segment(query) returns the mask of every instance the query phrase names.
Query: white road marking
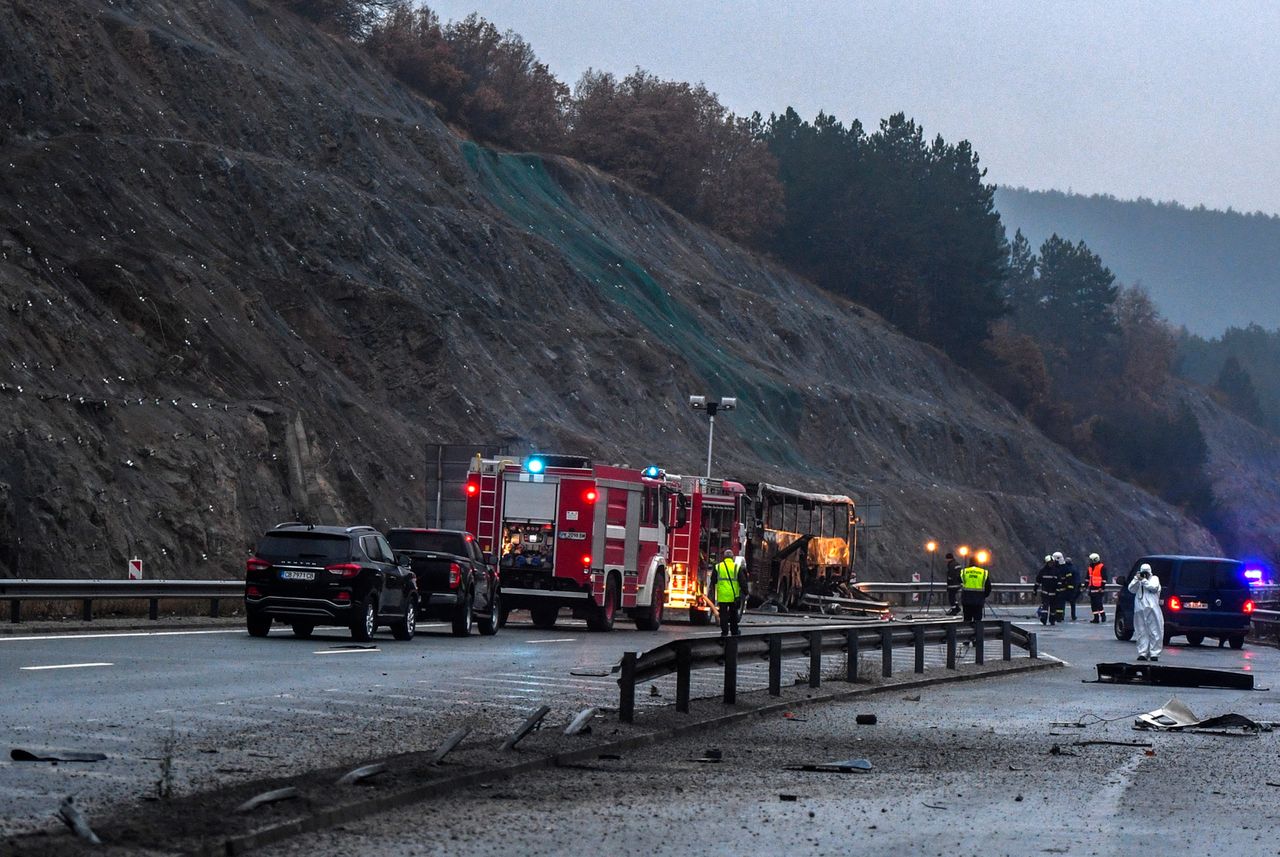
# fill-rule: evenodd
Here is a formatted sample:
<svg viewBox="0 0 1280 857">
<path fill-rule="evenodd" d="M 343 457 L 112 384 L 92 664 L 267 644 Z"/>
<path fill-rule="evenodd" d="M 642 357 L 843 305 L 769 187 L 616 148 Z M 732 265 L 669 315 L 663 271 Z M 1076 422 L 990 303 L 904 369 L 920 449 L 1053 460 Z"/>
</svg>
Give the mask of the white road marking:
<svg viewBox="0 0 1280 857">
<path fill-rule="evenodd" d="M 18 636 L 0 636 L 0 643 L 8 642 L 80 639 L 90 639 L 159 636 L 204 635 L 213 634 L 246 634 L 243 628 L 232 629 L 181 631 L 125 632 L 109 633 L 77 634 Z"/>
<path fill-rule="evenodd" d="M 550 643 L 571 642 L 576 641 L 577 638 L 559 638 L 555 639 L 527 640 L 524 642 L 532 644 Z"/>
<path fill-rule="evenodd" d="M 345 654 L 354 653 L 372 653 L 381 651 L 378 647 L 372 648 L 346 649 L 317 650 L 312 654 L 321 655 Z"/>
<path fill-rule="evenodd" d="M 109 667 L 115 664 L 108 662 L 87 662 L 85 663 L 29 666 L 21 667 L 21 670 L 32 671 L 98 667 Z"/>
</svg>

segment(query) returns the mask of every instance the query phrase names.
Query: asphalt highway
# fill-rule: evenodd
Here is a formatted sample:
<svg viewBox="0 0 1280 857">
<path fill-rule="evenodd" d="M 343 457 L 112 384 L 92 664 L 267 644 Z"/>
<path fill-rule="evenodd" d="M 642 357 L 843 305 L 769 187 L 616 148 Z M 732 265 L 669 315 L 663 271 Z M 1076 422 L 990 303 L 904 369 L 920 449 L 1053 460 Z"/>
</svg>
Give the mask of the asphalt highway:
<svg viewBox="0 0 1280 857">
<path fill-rule="evenodd" d="M 612 633 L 589 633 L 583 622 L 562 619 L 552 631 L 536 630 L 516 611 L 507 627 L 492 637 L 453 638 L 445 624 L 422 624 L 414 641 L 397 642 L 383 629 L 369 646 L 354 645 L 344 628 L 318 628 L 311 639 L 295 639 L 287 626 L 277 626 L 266 639 L 250 638 L 242 627 L 147 631 L 54 633 L 0 636 L 0 748 L 0 836 L 48 825 L 59 800 L 70 793 L 94 810 L 158 796 L 186 794 L 237 780 L 432 747 L 462 723 L 502 736 L 540 704 L 552 706 L 551 720 L 566 720 L 587 706 L 617 706 L 616 676 L 608 672 L 626 650 L 643 651 L 678 637 L 718 633 L 717 629 L 671 623 L 656 632 L 639 632 L 621 619 Z M 11 761 L 11 749 L 96 751 L 109 757 L 101 762 L 53 764 Z M 637 699 L 640 706 L 666 706 L 674 696 L 674 679 L 657 683 L 666 693 Z M 744 669 L 742 689 L 766 686 L 767 672 L 762 664 Z M 694 696 L 716 695 L 720 683 L 715 675 L 695 675 Z M 803 623 L 803 617 L 752 616 L 744 625 Z"/>
<path fill-rule="evenodd" d="M 463 790 L 452 796 L 292 840 L 262 852 L 269 857 L 299 857 L 319 853 L 455 855 L 622 855 L 753 854 L 990 855 L 1277 854 L 1273 831 L 1279 814 L 1268 794 L 1280 778 L 1277 731 L 1246 738 L 1134 731 L 1134 717 L 1177 696 L 1201 716 L 1234 712 L 1265 721 L 1280 718 L 1280 694 L 1257 692 L 1088 684 L 1099 661 L 1133 660 L 1134 648 L 1087 621 L 1041 630 L 1041 648 L 1068 661 L 1063 669 L 924 688 L 799 709 L 798 716 L 760 719 L 576 767 L 531 774 L 505 784 Z M 1280 652 L 1264 648 L 1192 648 L 1176 643 L 1165 651 L 1161 663 L 1249 671 L 1263 688 L 1280 680 Z M 795 771 L 793 765 L 865 758 L 872 770 L 846 774 Z M 877 713 L 876 726 L 857 726 L 858 713 Z M 706 763 L 708 749 L 719 750 L 723 761 Z"/>
</svg>

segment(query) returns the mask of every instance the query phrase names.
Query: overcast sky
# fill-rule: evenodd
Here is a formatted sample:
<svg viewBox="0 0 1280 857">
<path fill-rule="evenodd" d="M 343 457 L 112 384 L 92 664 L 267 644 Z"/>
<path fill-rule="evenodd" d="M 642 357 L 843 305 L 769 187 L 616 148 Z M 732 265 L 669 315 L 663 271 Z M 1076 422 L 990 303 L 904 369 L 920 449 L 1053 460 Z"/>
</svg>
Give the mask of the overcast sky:
<svg viewBox="0 0 1280 857">
<path fill-rule="evenodd" d="M 903 111 L 923 125 L 927 134 L 972 141 L 994 183 L 1166 200 L 1280 214 L 1280 2 L 1183 2 L 880 2 L 709 0 L 433 0 L 428 4 L 448 21 L 475 12 L 523 36 L 559 78 L 572 85 L 588 66 L 624 74 L 640 66 L 662 77 L 705 83 L 735 113 L 779 111 L 790 105 L 808 119 L 820 109 L 871 128 L 892 112 Z"/>
</svg>

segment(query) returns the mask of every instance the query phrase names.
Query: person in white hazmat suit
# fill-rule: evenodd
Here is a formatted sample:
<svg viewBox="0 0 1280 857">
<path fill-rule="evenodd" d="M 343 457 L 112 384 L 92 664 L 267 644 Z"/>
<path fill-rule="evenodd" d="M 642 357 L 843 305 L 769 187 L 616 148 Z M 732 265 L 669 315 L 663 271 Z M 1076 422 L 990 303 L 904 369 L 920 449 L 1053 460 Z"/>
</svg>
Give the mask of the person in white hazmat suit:
<svg viewBox="0 0 1280 857">
<path fill-rule="evenodd" d="M 1134 595 L 1133 617 L 1135 638 L 1138 650 L 1138 660 L 1158 661 L 1158 657 L 1162 649 L 1164 629 L 1164 622 L 1160 602 L 1161 585 L 1158 576 L 1154 574 L 1150 565 L 1144 562 L 1126 588 Z"/>
</svg>

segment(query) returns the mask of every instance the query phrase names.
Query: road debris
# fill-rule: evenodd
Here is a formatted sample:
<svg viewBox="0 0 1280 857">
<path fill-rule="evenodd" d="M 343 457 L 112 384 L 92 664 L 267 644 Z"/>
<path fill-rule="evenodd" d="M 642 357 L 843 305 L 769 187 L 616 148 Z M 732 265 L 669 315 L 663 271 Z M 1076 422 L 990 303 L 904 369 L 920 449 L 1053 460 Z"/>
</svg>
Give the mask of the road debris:
<svg viewBox="0 0 1280 857">
<path fill-rule="evenodd" d="M 783 718 L 787 720 L 801 722 L 806 722 L 809 718 L 805 716 L 798 715 L 792 712 L 788 711 L 783 713 Z"/>
<path fill-rule="evenodd" d="M 849 759 L 836 761 L 819 763 L 806 763 L 798 765 L 786 766 L 786 770 L 827 773 L 852 773 L 872 770 L 872 765 L 868 759 Z"/>
<path fill-rule="evenodd" d="M 364 766 L 358 767 L 348 772 L 338 779 L 336 784 L 344 786 L 357 784 L 372 777 L 387 771 L 387 766 L 383 763 L 373 763 Z"/>
<path fill-rule="evenodd" d="M 717 748 L 708 748 L 704 750 L 702 757 L 693 759 L 694 762 L 713 763 L 717 763 L 723 760 L 723 754 L 721 750 Z"/>
<path fill-rule="evenodd" d="M 798 800 L 798 796 L 793 794 L 779 794 L 779 800 L 786 802 L 794 802 Z"/>
<path fill-rule="evenodd" d="M 1051 747 L 1048 753 L 1055 756 L 1077 756 L 1078 754 L 1062 748 L 1059 744 L 1055 743 Z"/>
<path fill-rule="evenodd" d="M 877 722 L 877 715 L 873 714 L 859 714 L 855 716 L 855 723 L 858 725 L 875 725 Z"/>
<path fill-rule="evenodd" d="M 1148 742 L 1131 742 L 1108 740 L 1089 740 L 1085 741 L 1079 741 L 1073 742 L 1072 746 L 1092 746 L 1101 745 L 1131 747 L 1151 747 L 1152 745 Z"/>
<path fill-rule="evenodd" d="M 102 845 L 101 841 L 88 824 L 87 820 L 74 803 L 74 796 L 67 796 L 60 804 L 57 815 L 73 832 L 78 837 L 93 845 Z"/>
<path fill-rule="evenodd" d="M 1165 666 L 1157 664 L 1099 663 L 1096 666 L 1098 677 L 1095 683 L 1132 683 L 1179 687 L 1197 687 L 1248 690 L 1254 690 L 1254 675 L 1221 670 Z"/>
<path fill-rule="evenodd" d="M 1200 719 L 1187 705 L 1176 698 L 1171 698 L 1164 706 L 1144 714 L 1140 714 L 1134 723 L 1134 729 L 1191 732 L 1233 737 L 1255 736 L 1264 730 L 1264 726 L 1242 715 L 1232 713 Z"/>
<path fill-rule="evenodd" d="M 543 705 L 531 713 L 522 724 L 502 745 L 502 750 L 513 750 L 521 740 L 538 727 L 543 719 L 551 710 L 549 706 Z"/>
<path fill-rule="evenodd" d="M 79 762 L 93 762 L 106 760 L 108 757 L 104 753 L 61 750 L 32 750 L 24 748 L 12 748 L 10 755 L 12 760 L 17 761 Z"/>
<path fill-rule="evenodd" d="M 437 750 L 430 763 L 433 767 L 441 764 L 446 756 L 453 750 L 471 733 L 471 726 L 466 726 L 456 730 L 447 737 Z"/>
<path fill-rule="evenodd" d="M 589 734 L 591 731 L 590 722 L 597 713 L 597 707 L 588 707 L 576 715 L 573 719 L 566 727 L 563 734 L 569 736 L 580 734 Z"/>
<path fill-rule="evenodd" d="M 301 796 L 299 790 L 294 787 L 285 787 L 256 795 L 235 808 L 234 813 L 239 814 L 249 813 L 262 806 L 282 801 L 295 799 Z"/>
<path fill-rule="evenodd" d="M 917 702 L 921 701 L 921 694 L 916 694 L 914 695 L 908 695 L 903 697 L 903 701 Z"/>
<path fill-rule="evenodd" d="M 663 695 L 659 689 L 655 684 L 651 684 L 649 689 L 650 697 L 660 697 Z"/>
</svg>

